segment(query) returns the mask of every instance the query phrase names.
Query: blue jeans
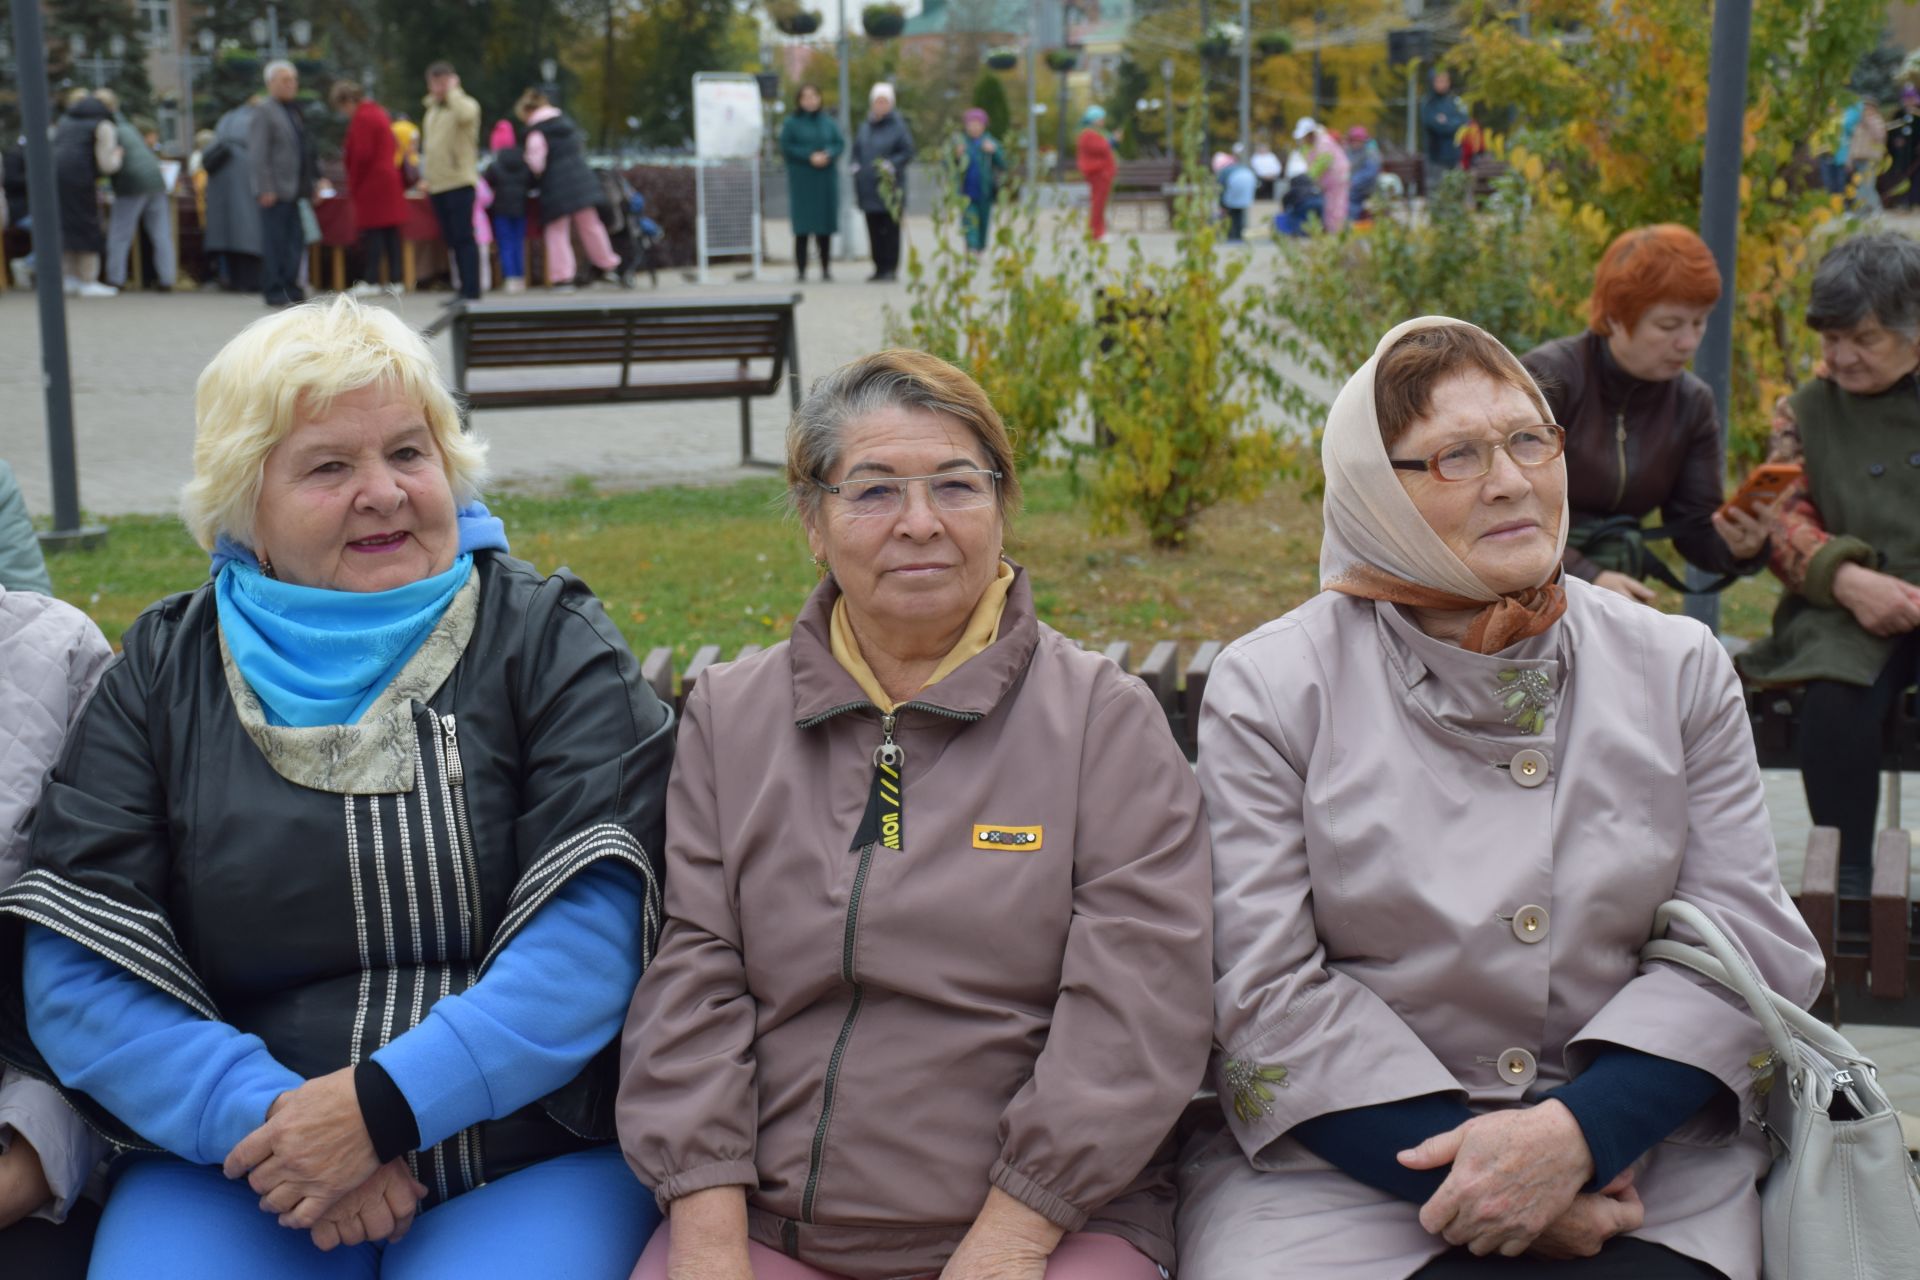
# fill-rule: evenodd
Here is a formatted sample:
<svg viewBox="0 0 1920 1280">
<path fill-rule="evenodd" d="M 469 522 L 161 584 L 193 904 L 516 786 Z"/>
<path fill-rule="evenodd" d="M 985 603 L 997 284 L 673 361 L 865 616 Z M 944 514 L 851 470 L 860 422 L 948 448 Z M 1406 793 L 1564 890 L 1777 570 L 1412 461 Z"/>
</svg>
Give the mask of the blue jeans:
<svg viewBox="0 0 1920 1280">
<path fill-rule="evenodd" d="M 306 248 L 297 202 L 282 200 L 260 210 L 262 227 L 261 290 L 269 306 L 301 301 L 304 295 L 297 282 L 301 255 Z"/>
<path fill-rule="evenodd" d="M 630 1172 L 617 1146 L 611 1144 L 532 1165 L 420 1214 L 409 1234 L 396 1245 L 366 1244 L 321 1252 L 304 1232 L 280 1228 L 244 1180 L 228 1181 L 217 1167 L 192 1165 L 171 1156 L 135 1156 L 113 1183 L 94 1246 L 90 1280 L 202 1280 L 206 1277 L 272 1277 L 276 1280 L 489 1280 L 549 1276 L 580 1280 L 625 1280 L 660 1218 L 652 1195 Z"/>
<path fill-rule="evenodd" d="M 525 255 L 526 217 L 522 216 L 493 215 L 491 219 L 500 258 L 502 276 L 509 278 L 525 278 Z"/>
</svg>

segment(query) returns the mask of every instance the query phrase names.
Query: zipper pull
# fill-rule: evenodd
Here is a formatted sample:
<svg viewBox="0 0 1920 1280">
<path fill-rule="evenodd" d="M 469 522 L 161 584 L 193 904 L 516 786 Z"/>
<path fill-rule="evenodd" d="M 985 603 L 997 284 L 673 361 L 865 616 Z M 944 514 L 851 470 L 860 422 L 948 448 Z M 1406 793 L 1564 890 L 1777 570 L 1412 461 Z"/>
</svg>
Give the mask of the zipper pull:
<svg viewBox="0 0 1920 1280">
<path fill-rule="evenodd" d="M 897 717 L 894 713 L 882 714 L 883 741 L 875 750 L 873 759 L 876 766 L 883 766 L 897 771 L 903 765 L 906 754 L 904 748 L 894 743 L 894 731 Z"/>
<path fill-rule="evenodd" d="M 462 786 L 464 782 L 464 768 L 459 754 L 456 727 L 456 718 L 454 714 L 448 714 L 440 718 L 445 740 L 449 780 L 454 787 Z"/>
<path fill-rule="evenodd" d="M 1616 442 L 1624 444 L 1627 434 L 1624 418 L 1624 410 L 1616 413 Z"/>
<path fill-rule="evenodd" d="M 883 741 L 873 752 L 874 772 L 866 808 L 849 850 L 860 850 L 875 843 L 891 850 L 902 850 L 904 846 L 904 795 L 903 766 L 906 753 L 894 740 L 895 714 L 882 714 Z"/>
</svg>

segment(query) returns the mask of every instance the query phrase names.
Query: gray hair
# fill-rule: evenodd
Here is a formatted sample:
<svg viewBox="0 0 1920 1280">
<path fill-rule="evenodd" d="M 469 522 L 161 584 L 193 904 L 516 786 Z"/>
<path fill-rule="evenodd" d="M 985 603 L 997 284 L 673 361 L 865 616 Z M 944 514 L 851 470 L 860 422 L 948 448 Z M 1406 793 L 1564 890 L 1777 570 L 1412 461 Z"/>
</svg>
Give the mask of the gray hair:
<svg viewBox="0 0 1920 1280">
<path fill-rule="evenodd" d="M 1852 328 L 1871 318 L 1909 340 L 1920 338 L 1920 243 L 1896 232 L 1863 234 L 1842 242 L 1827 253 L 1816 269 L 1805 319 L 1810 328 L 1821 331 Z"/>
<path fill-rule="evenodd" d="M 282 59 L 270 61 L 263 70 L 263 82 L 270 88 L 277 76 L 283 71 L 297 76 L 297 69 L 292 62 Z"/>
<path fill-rule="evenodd" d="M 979 447 L 986 468 L 1002 473 L 997 488 L 1001 517 L 1008 518 L 1019 508 L 1020 492 L 1012 445 L 1004 424 L 978 384 L 959 368 L 922 351 L 898 349 L 881 351 L 845 364 L 817 380 L 789 424 L 786 439 L 789 507 L 803 517 L 811 517 L 821 504 L 821 483 L 842 464 L 842 435 L 847 423 L 892 408 L 938 414 L 966 427 Z"/>
</svg>

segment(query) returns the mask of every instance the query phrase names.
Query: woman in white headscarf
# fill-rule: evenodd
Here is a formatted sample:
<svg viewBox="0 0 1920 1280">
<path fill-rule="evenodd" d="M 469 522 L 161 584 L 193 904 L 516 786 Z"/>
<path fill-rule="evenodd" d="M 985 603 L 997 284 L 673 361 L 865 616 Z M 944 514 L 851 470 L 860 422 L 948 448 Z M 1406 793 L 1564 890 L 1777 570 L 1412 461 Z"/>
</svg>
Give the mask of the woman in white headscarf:
<svg viewBox="0 0 1920 1280">
<path fill-rule="evenodd" d="M 1764 1033 L 1746 1012 L 1690 974 L 1638 960 L 1659 903 L 1675 895 L 1699 905 L 1738 941 L 1774 988 L 1805 1004 L 1821 986 L 1820 954 L 1782 890 L 1748 724 L 1733 668 L 1709 631 L 1560 574 L 1567 519 L 1562 434 L 1523 366 L 1474 326 L 1431 316 L 1395 327 L 1336 399 L 1323 441 L 1326 487 L 1321 595 L 1232 645 L 1212 668 L 1198 740 L 1215 857 L 1217 1083 L 1225 1127 L 1195 1140 L 1182 1167 L 1181 1273 L 1206 1280 L 1517 1276 L 1753 1279 L 1761 1261 L 1756 1180 L 1768 1170 L 1768 1147 L 1746 1118 L 1769 1071 Z"/>
</svg>

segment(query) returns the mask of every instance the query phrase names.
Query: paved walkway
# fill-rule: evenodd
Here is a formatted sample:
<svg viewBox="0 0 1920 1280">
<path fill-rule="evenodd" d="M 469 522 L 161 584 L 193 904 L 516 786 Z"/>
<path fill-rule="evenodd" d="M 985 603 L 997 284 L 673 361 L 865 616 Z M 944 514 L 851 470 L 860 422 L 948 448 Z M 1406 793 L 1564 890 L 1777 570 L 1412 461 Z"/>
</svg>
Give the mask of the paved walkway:
<svg viewBox="0 0 1920 1280">
<path fill-rule="evenodd" d="M 207 293 L 165 296 L 142 293 L 109 300 L 70 300 L 68 310 L 83 506 L 95 514 L 167 512 L 190 474 L 194 383 L 203 366 L 232 334 L 265 312 L 254 297 Z M 747 473 L 738 467 L 738 416 L 734 402 L 488 411 L 475 424 L 492 442 L 492 463 L 497 481 L 544 486 L 582 474 L 612 485 L 724 481 Z M 808 379 L 878 346 L 884 338 L 884 307 L 905 308 L 904 286 L 864 284 L 867 264 L 848 262 L 834 284 L 792 285 L 789 265 L 772 265 L 762 281 L 697 286 L 676 275 L 662 275 L 659 294 L 715 296 L 800 290 L 804 294 L 799 331 L 801 371 Z M 13 464 L 31 509 L 44 513 L 50 507 L 36 309 L 32 294 L 10 291 L 0 298 L 0 456 Z M 1890 1092 L 1903 1108 L 1920 1114 L 1920 1032 L 1850 1026 L 1846 1030 L 1882 1062 Z M 1808 821 L 1796 774 L 1770 774 L 1768 791 L 1786 883 L 1797 886 Z M 755 401 L 754 419 L 759 456 L 778 458 L 788 405 L 783 397 Z M 446 293 L 402 299 L 397 310 L 417 327 L 430 321 Z M 1920 778 L 1908 778 L 1905 805 L 1908 826 L 1920 823 Z M 1166 254 L 1171 238 L 1152 233 L 1142 239 L 1151 253 Z M 910 218 L 909 239 L 929 237 L 930 225 Z M 776 225 L 768 234 L 771 245 L 787 244 Z M 444 364 L 449 354 L 444 336 L 434 344 Z"/>
</svg>

